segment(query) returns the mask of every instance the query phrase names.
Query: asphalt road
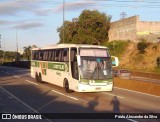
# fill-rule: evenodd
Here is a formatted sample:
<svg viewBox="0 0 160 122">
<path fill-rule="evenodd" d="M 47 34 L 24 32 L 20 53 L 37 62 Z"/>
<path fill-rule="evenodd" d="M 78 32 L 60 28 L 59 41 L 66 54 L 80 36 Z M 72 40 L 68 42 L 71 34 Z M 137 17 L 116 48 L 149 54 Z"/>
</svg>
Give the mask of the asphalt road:
<svg viewBox="0 0 160 122">
<path fill-rule="evenodd" d="M 67 94 L 65 93 L 63 88 L 51 84 L 45 83 L 37 83 L 34 79 L 30 77 L 30 72 L 28 69 L 9 67 L 0 66 L 0 113 L 82 113 L 83 116 L 85 112 L 86 113 L 96 113 L 90 115 L 96 116 L 97 113 L 102 113 L 106 114 L 113 113 L 149 113 L 151 114 L 156 113 L 160 113 L 160 97 L 141 93 L 114 87 L 113 92 L 84 93 L 79 93 L 75 92 Z M 156 122 L 160 121 L 160 119 L 121 119 L 120 120 L 116 119 L 113 119 L 109 121 L 130 121 L 135 122 L 144 121 L 151 121 Z M 102 121 L 106 122 L 106 119 L 86 119 L 85 122 L 91 121 L 95 122 L 98 121 Z M 48 120 L 50 119 L 40 120 L 43 121 L 63 121 L 65 120 L 56 119 Z M 74 120 L 68 119 L 66 121 L 72 121 Z M 19 119 L 14 121 L 20 121 Z M 80 119 L 75 121 L 81 121 Z"/>
</svg>

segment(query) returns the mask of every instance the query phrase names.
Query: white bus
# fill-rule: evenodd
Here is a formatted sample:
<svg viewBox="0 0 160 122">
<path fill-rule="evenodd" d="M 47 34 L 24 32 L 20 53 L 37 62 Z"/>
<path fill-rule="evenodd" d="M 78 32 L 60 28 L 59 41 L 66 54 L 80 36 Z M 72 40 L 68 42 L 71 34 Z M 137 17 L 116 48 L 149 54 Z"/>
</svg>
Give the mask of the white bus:
<svg viewBox="0 0 160 122">
<path fill-rule="evenodd" d="M 72 91 L 81 92 L 91 92 L 108 91 L 112 91 L 113 86 L 112 71 L 112 66 L 114 63 L 114 66 L 118 66 L 118 58 L 113 56 L 114 60 L 114 62 L 111 61 L 111 56 L 110 56 L 108 48 L 103 46 L 92 45 L 68 44 L 57 44 L 59 45 L 50 46 L 43 48 L 35 48 L 31 50 L 31 76 L 37 80 L 38 82 L 42 82 L 43 81 L 63 87 L 67 93 Z"/>
</svg>

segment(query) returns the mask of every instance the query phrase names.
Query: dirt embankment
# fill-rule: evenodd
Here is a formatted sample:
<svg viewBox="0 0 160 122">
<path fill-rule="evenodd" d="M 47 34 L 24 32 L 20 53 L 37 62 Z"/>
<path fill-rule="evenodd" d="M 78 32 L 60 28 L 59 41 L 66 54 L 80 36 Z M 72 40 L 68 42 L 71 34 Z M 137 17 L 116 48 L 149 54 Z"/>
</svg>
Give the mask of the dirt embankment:
<svg viewBox="0 0 160 122">
<path fill-rule="evenodd" d="M 160 57 L 160 44 L 154 43 L 156 44 L 149 44 L 147 48 L 145 49 L 145 53 L 143 54 L 139 53 L 139 50 L 137 48 L 137 44 L 135 43 L 130 43 L 129 45 L 124 52 L 124 53 L 120 59 L 120 67 L 131 69 L 142 70 L 149 71 L 154 69 L 157 65 L 157 58 Z"/>
</svg>

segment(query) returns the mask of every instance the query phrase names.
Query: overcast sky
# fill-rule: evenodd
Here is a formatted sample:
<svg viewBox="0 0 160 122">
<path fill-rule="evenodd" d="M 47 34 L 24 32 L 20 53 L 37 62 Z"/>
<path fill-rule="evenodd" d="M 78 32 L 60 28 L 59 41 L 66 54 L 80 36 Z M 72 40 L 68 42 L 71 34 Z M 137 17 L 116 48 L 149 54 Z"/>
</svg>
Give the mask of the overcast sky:
<svg viewBox="0 0 160 122">
<path fill-rule="evenodd" d="M 4 42 L 5 44 L 5 50 L 14 51 L 16 50 L 16 30 L 17 28 L 18 45 L 20 50 L 25 46 L 32 45 L 36 45 L 39 47 L 43 47 L 43 46 L 56 44 L 59 40 L 59 33 L 57 33 L 57 28 L 61 26 L 63 22 L 63 0 L 0 0 L 0 31 L 1 39 L 0 39 L 2 47 L 0 49 L 4 49 Z M 147 21 L 160 21 L 160 0 L 64 0 L 65 2 L 65 13 L 64 11 L 65 20 L 70 20 L 79 16 L 84 9 L 95 10 L 95 9 L 108 15 L 113 16 L 111 21 L 115 21 L 120 19 L 120 14 L 125 11 L 127 18 L 136 15 L 140 15 L 140 20 Z"/>
</svg>

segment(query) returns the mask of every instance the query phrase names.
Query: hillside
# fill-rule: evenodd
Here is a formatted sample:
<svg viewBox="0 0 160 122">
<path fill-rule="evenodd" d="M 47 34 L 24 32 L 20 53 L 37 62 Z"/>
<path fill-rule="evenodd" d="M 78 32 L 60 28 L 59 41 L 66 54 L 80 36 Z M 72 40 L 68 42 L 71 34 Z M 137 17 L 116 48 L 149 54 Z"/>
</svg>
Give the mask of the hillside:
<svg viewBox="0 0 160 122">
<path fill-rule="evenodd" d="M 157 58 L 160 57 L 160 44 L 152 44 L 154 43 L 149 44 L 147 48 L 145 49 L 145 53 L 143 54 L 139 53 L 139 50 L 137 48 L 137 44 L 135 43 L 129 43 L 125 49 L 123 53 L 120 57 L 120 66 L 118 67 L 121 67 L 129 69 L 141 70 L 145 71 L 149 71 L 153 70 L 152 71 L 158 70 L 160 69 L 155 67 L 157 67 Z"/>
</svg>

